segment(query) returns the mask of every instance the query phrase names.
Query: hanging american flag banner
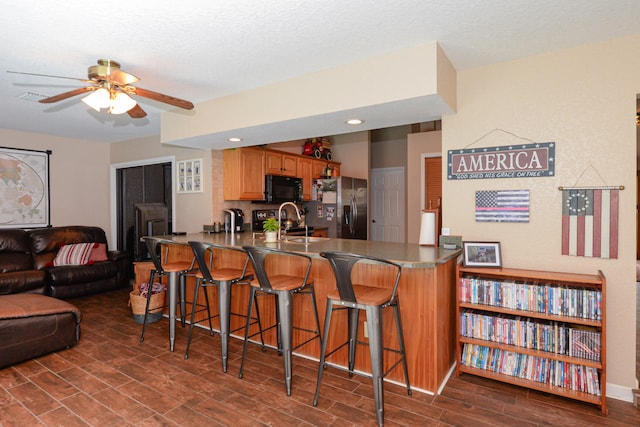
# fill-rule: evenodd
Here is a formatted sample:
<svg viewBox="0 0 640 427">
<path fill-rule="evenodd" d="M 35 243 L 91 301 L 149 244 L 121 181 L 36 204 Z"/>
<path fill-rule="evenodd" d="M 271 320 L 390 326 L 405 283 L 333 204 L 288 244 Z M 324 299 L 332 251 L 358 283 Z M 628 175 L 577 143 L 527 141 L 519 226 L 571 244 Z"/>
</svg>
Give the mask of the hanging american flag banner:
<svg viewBox="0 0 640 427">
<path fill-rule="evenodd" d="M 503 190 L 501 191 L 476 191 L 475 202 L 475 218 L 476 222 L 529 222 L 529 190 Z"/>
<path fill-rule="evenodd" d="M 587 257 L 610 258 L 614 259 L 618 257 L 618 215 L 619 189 L 564 189 L 563 194 L 562 219 L 562 255 L 583 256 Z"/>
</svg>

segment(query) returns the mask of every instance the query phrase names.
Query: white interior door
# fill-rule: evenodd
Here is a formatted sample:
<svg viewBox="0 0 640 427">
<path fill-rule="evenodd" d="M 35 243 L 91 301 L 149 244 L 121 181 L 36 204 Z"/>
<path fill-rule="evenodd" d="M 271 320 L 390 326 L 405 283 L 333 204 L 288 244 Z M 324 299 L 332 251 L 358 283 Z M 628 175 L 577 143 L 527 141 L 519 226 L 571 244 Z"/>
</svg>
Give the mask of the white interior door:
<svg viewBox="0 0 640 427">
<path fill-rule="evenodd" d="M 371 202 L 370 231 L 371 239 L 376 241 L 399 242 L 406 242 L 405 207 L 405 171 L 403 167 L 395 168 L 383 168 L 371 169 L 370 175 L 371 189 L 370 187 Z"/>
</svg>

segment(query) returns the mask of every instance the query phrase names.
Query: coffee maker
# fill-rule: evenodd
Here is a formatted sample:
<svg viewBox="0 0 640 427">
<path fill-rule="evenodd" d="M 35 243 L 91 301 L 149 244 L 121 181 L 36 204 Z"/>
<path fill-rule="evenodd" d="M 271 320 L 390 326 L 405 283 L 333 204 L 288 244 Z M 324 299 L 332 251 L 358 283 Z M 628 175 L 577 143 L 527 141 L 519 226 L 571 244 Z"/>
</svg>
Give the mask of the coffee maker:
<svg viewBox="0 0 640 427">
<path fill-rule="evenodd" d="M 224 221 L 224 232 L 244 232 L 244 214 L 242 210 L 237 208 L 224 209 L 225 218 Z"/>
</svg>

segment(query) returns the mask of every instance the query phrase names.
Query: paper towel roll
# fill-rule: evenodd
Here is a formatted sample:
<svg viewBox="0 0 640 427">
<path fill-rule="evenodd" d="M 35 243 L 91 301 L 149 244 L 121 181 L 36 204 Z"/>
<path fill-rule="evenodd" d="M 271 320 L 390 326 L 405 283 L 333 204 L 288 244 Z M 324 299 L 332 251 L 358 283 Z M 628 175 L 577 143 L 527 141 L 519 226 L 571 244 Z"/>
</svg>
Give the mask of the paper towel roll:
<svg viewBox="0 0 640 427">
<path fill-rule="evenodd" d="M 422 212 L 421 220 L 421 224 L 419 244 L 422 245 L 436 245 L 436 212 Z"/>
</svg>

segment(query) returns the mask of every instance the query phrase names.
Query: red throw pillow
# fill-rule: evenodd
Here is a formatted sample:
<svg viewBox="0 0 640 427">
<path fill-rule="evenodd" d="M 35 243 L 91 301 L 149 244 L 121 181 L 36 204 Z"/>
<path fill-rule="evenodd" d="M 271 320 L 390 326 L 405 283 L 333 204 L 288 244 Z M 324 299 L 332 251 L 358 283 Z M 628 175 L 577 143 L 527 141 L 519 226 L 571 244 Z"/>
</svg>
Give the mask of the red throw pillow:
<svg viewBox="0 0 640 427">
<path fill-rule="evenodd" d="M 90 256 L 90 263 L 94 262 L 107 261 L 108 259 L 106 248 L 106 244 L 102 243 L 95 243 Z"/>
</svg>

